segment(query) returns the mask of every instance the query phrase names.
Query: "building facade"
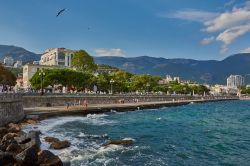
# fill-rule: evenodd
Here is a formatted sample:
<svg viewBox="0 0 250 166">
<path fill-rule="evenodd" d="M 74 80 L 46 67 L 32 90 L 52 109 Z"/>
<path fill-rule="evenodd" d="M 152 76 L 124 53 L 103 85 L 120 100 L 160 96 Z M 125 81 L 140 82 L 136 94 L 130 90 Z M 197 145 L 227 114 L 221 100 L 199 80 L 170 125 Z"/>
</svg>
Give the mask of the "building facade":
<svg viewBox="0 0 250 166">
<path fill-rule="evenodd" d="M 230 75 L 227 79 L 227 87 L 230 88 L 236 88 L 244 85 L 245 83 L 244 77 L 240 75 Z"/>
<path fill-rule="evenodd" d="M 64 68 L 68 68 L 64 66 L 57 66 L 41 65 L 31 64 L 27 64 L 23 66 L 23 86 L 25 89 L 30 87 L 30 85 L 31 85 L 29 80 L 31 79 L 34 74 L 40 70 L 45 69 L 49 69 Z"/>
<path fill-rule="evenodd" d="M 4 64 L 7 66 L 12 66 L 14 62 L 14 59 L 12 57 L 8 56 L 7 55 L 4 59 Z"/>
<path fill-rule="evenodd" d="M 40 65 L 57 66 L 62 66 L 71 67 L 71 63 L 73 55 L 75 51 L 63 48 L 55 48 L 51 49 L 47 49 L 43 55 L 41 56 Z"/>
<path fill-rule="evenodd" d="M 14 68 L 22 68 L 22 61 L 16 61 L 14 64 Z"/>
</svg>

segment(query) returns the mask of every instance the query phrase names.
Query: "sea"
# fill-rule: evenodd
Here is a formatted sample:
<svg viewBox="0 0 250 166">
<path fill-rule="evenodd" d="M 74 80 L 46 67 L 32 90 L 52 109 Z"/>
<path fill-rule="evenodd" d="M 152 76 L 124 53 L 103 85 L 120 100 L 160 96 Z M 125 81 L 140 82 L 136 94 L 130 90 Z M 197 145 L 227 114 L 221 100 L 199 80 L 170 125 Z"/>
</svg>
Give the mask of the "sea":
<svg viewBox="0 0 250 166">
<path fill-rule="evenodd" d="M 113 109 L 110 113 L 100 114 L 90 114 L 85 117 L 61 117 L 50 119 L 46 119 L 35 125 L 29 125 L 24 128 L 25 131 L 34 130 L 41 130 L 42 149 L 48 149 L 60 157 L 62 161 L 70 161 L 72 166 L 135 166 L 159 166 L 163 165 L 176 166 L 188 165 L 193 166 L 207 166 L 211 165 L 232 166 L 244 166 L 250 165 L 250 101 L 224 101 L 220 102 L 196 103 L 183 106 L 171 107 L 166 107 L 158 109 L 149 109 L 124 112 L 117 112 Z M 50 136 L 58 138 L 62 140 L 68 140 L 72 143 L 70 147 L 62 150 L 55 150 L 49 149 L 49 145 L 44 140 L 45 136 Z M 128 146 L 116 145 L 102 146 L 110 140 L 134 140 L 133 144 Z"/>
</svg>

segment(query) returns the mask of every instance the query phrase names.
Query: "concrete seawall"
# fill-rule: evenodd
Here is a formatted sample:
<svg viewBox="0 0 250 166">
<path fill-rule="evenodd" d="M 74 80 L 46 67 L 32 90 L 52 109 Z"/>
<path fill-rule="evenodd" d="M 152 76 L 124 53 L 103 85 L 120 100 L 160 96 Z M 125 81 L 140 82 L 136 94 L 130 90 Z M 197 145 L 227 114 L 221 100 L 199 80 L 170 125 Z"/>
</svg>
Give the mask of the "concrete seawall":
<svg viewBox="0 0 250 166">
<path fill-rule="evenodd" d="M 177 95 L 173 96 L 167 95 L 49 95 L 47 96 L 24 96 L 23 99 L 23 104 L 24 108 L 39 107 L 46 107 L 65 106 L 67 102 L 68 103 L 72 105 L 77 105 L 82 104 L 84 99 L 86 99 L 87 100 L 89 104 L 114 104 L 119 103 L 120 100 L 122 100 L 126 103 L 133 103 L 135 99 L 139 102 L 154 102 L 171 101 L 196 100 L 200 100 L 205 99 L 203 100 L 215 99 L 215 97 L 207 96 L 204 97 L 200 96 L 181 96 Z M 224 97 L 217 97 L 220 98 L 226 98 Z"/>
<path fill-rule="evenodd" d="M 14 123 L 21 121 L 25 116 L 23 108 L 22 100 L 22 96 L 17 94 L 0 94 L 0 126 L 3 126 L 11 122 L 15 122 Z"/>
</svg>

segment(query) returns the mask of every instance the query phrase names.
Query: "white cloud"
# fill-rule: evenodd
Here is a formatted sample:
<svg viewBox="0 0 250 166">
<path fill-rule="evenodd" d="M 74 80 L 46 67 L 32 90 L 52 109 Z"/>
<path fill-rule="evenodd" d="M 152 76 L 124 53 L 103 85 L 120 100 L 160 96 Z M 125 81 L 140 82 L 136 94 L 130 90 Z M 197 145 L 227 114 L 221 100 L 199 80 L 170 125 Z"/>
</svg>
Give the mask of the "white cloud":
<svg viewBox="0 0 250 166">
<path fill-rule="evenodd" d="M 217 17 L 216 18 L 205 22 L 204 24 L 205 26 L 204 31 L 211 32 L 215 32 L 221 30 L 222 30 L 233 27 L 239 25 L 243 24 L 250 21 L 250 11 L 245 8 L 242 8 L 238 9 L 233 9 L 233 11 L 231 12 L 226 12 L 221 14 Z"/>
<path fill-rule="evenodd" d="M 185 20 L 192 21 L 202 22 L 210 20 L 216 17 L 219 13 L 203 11 L 202 10 L 190 9 L 183 9 L 185 10 L 180 10 L 173 13 L 171 13 L 159 14 L 159 16 L 167 18 L 172 18 L 181 19 Z"/>
<path fill-rule="evenodd" d="M 95 51 L 94 52 L 99 56 L 124 56 L 124 51 L 122 49 L 118 48 L 113 48 L 109 49 L 105 48 L 97 48 L 93 50 Z"/>
<path fill-rule="evenodd" d="M 227 45 L 222 45 L 220 49 L 220 54 L 225 54 L 228 50 L 228 49 Z"/>
<path fill-rule="evenodd" d="M 203 45 L 207 45 L 214 41 L 214 40 L 215 39 L 213 35 L 212 37 L 210 37 L 202 39 L 200 43 Z"/>
<path fill-rule="evenodd" d="M 171 14 L 163 15 L 167 18 L 171 18 L 182 19 L 192 21 L 200 22 L 202 23 L 204 27 L 202 29 L 203 32 L 211 33 L 217 37 L 211 37 L 202 39 L 200 43 L 204 45 L 208 44 L 214 41 L 220 41 L 224 43 L 221 47 L 220 51 L 221 53 L 225 53 L 228 49 L 229 45 L 233 42 L 239 37 L 244 35 L 250 31 L 250 1 L 246 1 L 244 4 L 236 5 L 229 10 L 220 13 L 203 11 L 194 9 L 186 9 L 177 11 Z M 232 0 L 227 3 L 226 3 L 224 7 L 229 7 L 233 5 L 236 1 L 237 0 Z"/>
<path fill-rule="evenodd" d="M 237 26 L 227 29 L 223 32 L 218 35 L 216 39 L 216 40 L 221 41 L 226 45 L 227 45 L 231 44 L 234 40 L 240 36 L 241 36 L 248 32 L 249 30 L 250 32 L 250 24 L 246 24 L 248 25 L 243 25 Z"/>
<path fill-rule="evenodd" d="M 232 0 L 224 4 L 224 7 L 232 6 L 235 2 L 235 0 Z"/>
<path fill-rule="evenodd" d="M 250 53 L 250 47 L 247 48 L 241 51 L 241 53 Z"/>
</svg>

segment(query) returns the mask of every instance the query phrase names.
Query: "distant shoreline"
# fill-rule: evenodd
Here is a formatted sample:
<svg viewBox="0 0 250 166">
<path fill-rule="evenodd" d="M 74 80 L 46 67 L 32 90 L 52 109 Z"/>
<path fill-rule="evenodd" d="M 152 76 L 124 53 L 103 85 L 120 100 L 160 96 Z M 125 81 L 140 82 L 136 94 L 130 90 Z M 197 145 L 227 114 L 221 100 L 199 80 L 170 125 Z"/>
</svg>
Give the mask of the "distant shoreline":
<svg viewBox="0 0 250 166">
<path fill-rule="evenodd" d="M 87 111 L 86 109 L 85 111 L 83 106 L 71 106 L 67 109 L 65 106 L 49 107 L 42 107 L 24 108 L 25 113 L 27 118 L 35 118 L 41 120 L 49 118 L 67 116 L 85 116 L 88 114 L 98 114 L 115 111 L 119 112 L 132 111 L 147 109 L 151 109 L 165 107 L 169 107 L 180 106 L 195 103 L 213 102 L 226 101 L 235 100 L 239 100 L 239 98 L 220 98 L 218 99 L 206 99 L 192 100 L 170 101 L 147 102 L 130 103 L 118 104 L 92 104 L 88 106 Z"/>
</svg>

